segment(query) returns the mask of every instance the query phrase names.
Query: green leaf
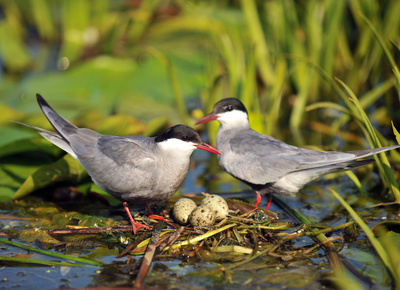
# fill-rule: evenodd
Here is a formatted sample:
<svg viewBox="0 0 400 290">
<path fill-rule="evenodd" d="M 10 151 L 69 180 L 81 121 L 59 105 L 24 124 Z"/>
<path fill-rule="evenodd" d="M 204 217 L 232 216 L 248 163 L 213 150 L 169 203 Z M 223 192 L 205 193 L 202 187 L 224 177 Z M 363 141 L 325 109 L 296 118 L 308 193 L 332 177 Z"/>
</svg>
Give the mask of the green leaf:
<svg viewBox="0 0 400 290">
<path fill-rule="evenodd" d="M 61 154 L 62 150 L 55 146 L 50 142 L 40 136 L 32 138 L 19 140 L 7 144 L 0 147 L 0 158 L 10 155 L 17 154 L 25 153 L 31 151 L 39 151 L 54 156 L 58 156 Z"/>
<path fill-rule="evenodd" d="M 86 171 L 71 155 L 66 155 L 56 162 L 42 167 L 40 168 L 27 178 L 20 188 L 17 191 L 13 197 L 13 199 L 18 199 L 23 197 L 27 195 L 36 190 L 41 189 L 62 181 L 66 181 L 74 183 L 78 183 L 88 176 Z"/>
<path fill-rule="evenodd" d="M 5 164 L 2 162 L 0 169 L 0 202 L 4 202 L 9 200 L 13 197 L 15 193 L 27 177 L 43 165 L 44 164 L 36 165 L 38 164 L 33 165 L 21 164 Z"/>
</svg>

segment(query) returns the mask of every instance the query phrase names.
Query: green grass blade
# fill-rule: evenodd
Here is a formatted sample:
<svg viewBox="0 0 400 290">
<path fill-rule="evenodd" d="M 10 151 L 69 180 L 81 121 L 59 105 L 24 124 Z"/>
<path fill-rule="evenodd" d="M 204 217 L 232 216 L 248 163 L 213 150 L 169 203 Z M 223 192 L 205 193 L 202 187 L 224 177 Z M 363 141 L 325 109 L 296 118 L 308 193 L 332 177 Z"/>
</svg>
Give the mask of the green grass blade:
<svg viewBox="0 0 400 290">
<path fill-rule="evenodd" d="M 92 265 L 77 264 L 65 262 L 51 261 L 41 260 L 28 258 L 10 257 L 1 257 L 0 255 L 0 261 L 12 263 L 16 263 L 21 264 L 19 263 L 34 264 L 44 265 L 55 266 L 60 266 L 79 267 L 87 267 Z"/>
<path fill-rule="evenodd" d="M 283 57 L 279 57 L 276 61 L 276 66 L 275 70 L 276 74 L 274 85 L 270 91 L 266 92 L 267 96 L 266 97 L 269 101 L 269 105 L 267 110 L 267 114 L 265 114 L 265 118 L 266 128 L 263 132 L 267 135 L 273 135 L 275 130 L 277 130 L 276 124 L 279 124 L 279 119 L 282 100 L 283 96 L 283 92 L 287 81 L 287 77 L 288 69 L 286 61 Z"/>
<path fill-rule="evenodd" d="M 233 223 L 235 224 L 229 224 L 220 228 L 213 230 L 210 231 L 204 234 L 194 237 L 194 238 L 182 241 L 176 243 L 171 246 L 164 248 L 163 252 L 169 249 L 174 249 L 179 248 L 183 246 L 186 246 L 191 244 L 195 244 L 201 241 L 226 230 L 235 226 L 237 226 L 237 224 Z"/>
<path fill-rule="evenodd" d="M 322 233 L 318 233 L 319 229 L 311 227 L 312 223 L 304 216 L 302 214 L 291 207 L 278 197 L 274 196 L 274 202 L 279 206 L 287 211 L 294 217 L 304 224 L 310 227 L 310 231 L 316 234 L 315 238 L 326 247 L 324 248 L 328 255 L 330 263 L 333 269 L 337 272 L 343 272 L 342 266 L 339 260 L 338 254 L 335 250 L 333 243 Z"/>
<path fill-rule="evenodd" d="M 307 106 L 305 111 L 309 111 L 317 109 L 324 109 L 322 108 L 330 109 L 334 109 L 344 113 L 351 116 L 355 117 L 350 110 L 338 104 L 330 102 L 318 102 Z"/>
<path fill-rule="evenodd" d="M 378 148 L 382 146 L 376 133 L 373 127 L 366 114 L 362 108 L 357 98 L 350 88 L 340 80 L 337 80 L 342 86 L 348 94 L 350 99 L 354 105 L 349 109 L 353 110 L 357 110 L 361 120 L 365 134 L 372 148 Z M 390 166 L 390 164 L 385 154 L 381 153 L 379 156 L 374 156 L 382 179 L 386 186 L 390 188 L 394 197 L 397 202 L 400 202 L 400 192 L 399 187 Z"/>
<path fill-rule="evenodd" d="M 84 31 L 90 22 L 90 10 L 91 4 L 86 1 L 61 1 L 62 5 L 62 9 L 60 11 L 62 21 L 63 31 L 63 39 L 61 43 L 61 51 L 58 55 L 67 57 L 71 63 L 77 61 L 83 52 L 85 45 L 85 40 L 83 36 Z"/>
<path fill-rule="evenodd" d="M 378 255 L 384 264 L 393 276 L 396 277 L 396 269 L 392 265 L 389 255 L 385 250 L 370 228 L 366 225 L 362 219 L 353 209 L 337 192 L 330 188 L 330 192 L 334 195 L 336 199 L 338 199 L 343 206 L 350 214 L 356 222 L 365 233 L 373 246 Z"/>
<path fill-rule="evenodd" d="M 361 193 L 365 195 L 368 195 L 367 191 L 365 190 L 360 181 L 353 171 L 345 171 L 346 175 L 351 179 Z"/>
<path fill-rule="evenodd" d="M 166 55 L 165 55 L 160 51 L 152 47 L 147 47 L 147 51 L 157 58 L 167 69 L 167 75 L 169 79 L 177 107 L 179 113 L 181 117 L 185 124 L 190 124 L 190 119 L 184 100 L 182 93 L 180 89 L 178 81 L 174 71 L 173 66 L 171 62 Z"/>
<path fill-rule="evenodd" d="M 400 99 L 400 73 L 399 68 L 396 63 L 396 62 L 390 52 L 390 51 L 385 42 L 375 27 L 372 23 L 365 15 L 361 14 L 362 19 L 366 22 L 369 27 L 378 41 L 386 56 L 391 66 L 396 79 L 398 95 Z"/>
<path fill-rule="evenodd" d="M 345 12 L 347 6 L 345 1 L 328 1 L 326 7 L 326 28 L 325 37 L 323 45 L 323 56 L 321 60 L 323 65 L 323 69 L 330 75 L 334 75 L 334 64 L 337 57 L 336 53 L 338 40 L 343 24 L 343 20 Z"/>
<path fill-rule="evenodd" d="M 260 20 L 257 10 L 256 4 L 254 0 L 242 0 L 241 3 L 243 11 L 251 37 L 253 44 L 254 42 L 258 62 L 261 75 L 261 77 L 266 85 L 273 85 L 274 80 L 275 76 L 271 65 L 269 62 L 270 56 L 269 58 L 270 53 Z"/>
<path fill-rule="evenodd" d="M 395 242 L 399 240 L 397 239 L 393 239 L 393 235 L 398 235 L 398 233 L 394 234 L 384 226 L 378 226 L 375 230 L 376 234 L 379 238 L 379 240 L 382 245 L 388 254 L 389 253 L 390 253 L 389 258 L 393 269 L 398 270 L 394 273 L 392 273 L 393 277 L 396 282 L 397 287 L 400 287 L 400 267 L 399 269 L 400 261 L 400 252 L 398 244 Z"/>
<path fill-rule="evenodd" d="M 0 42 L 0 47 L 1 57 L 4 65 L 14 71 L 19 71 L 25 69 L 29 67 L 31 63 L 31 59 L 29 53 L 29 49 L 24 44 L 24 40 L 14 30 L 12 24 L 5 20 L 0 20 L 0 39 L 3 39 Z"/>
<path fill-rule="evenodd" d="M 395 127 L 393 123 L 393 120 L 392 123 L 392 128 L 396 139 L 398 143 L 399 145 L 400 143 L 400 133 L 398 131 Z"/>
<path fill-rule="evenodd" d="M 83 263 L 96 266 L 100 266 L 104 264 L 104 263 L 97 261 L 89 259 L 81 258 L 73 256 L 62 254 L 56 253 L 49 251 L 38 249 L 31 246 L 29 246 L 15 242 L 7 240 L 7 239 L 0 238 L 0 242 L 13 246 L 15 246 L 26 250 L 31 251 L 61 259 L 73 261 L 81 263 Z"/>
<path fill-rule="evenodd" d="M 56 33 L 55 32 L 56 26 L 52 19 L 50 5 L 48 5 L 47 1 L 43 0 L 33 0 L 35 1 L 30 0 L 30 5 L 32 9 L 32 13 L 39 32 L 40 36 L 48 40 L 53 39 Z"/>
</svg>

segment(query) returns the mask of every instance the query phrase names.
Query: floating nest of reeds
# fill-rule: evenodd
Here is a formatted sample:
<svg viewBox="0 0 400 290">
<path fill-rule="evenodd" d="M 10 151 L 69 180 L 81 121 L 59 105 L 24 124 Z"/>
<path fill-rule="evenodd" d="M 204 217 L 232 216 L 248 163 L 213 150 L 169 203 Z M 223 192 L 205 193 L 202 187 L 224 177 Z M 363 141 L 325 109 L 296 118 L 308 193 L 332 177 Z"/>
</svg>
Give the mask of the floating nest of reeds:
<svg viewBox="0 0 400 290">
<path fill-rule="evenodd" d="M 132 242 L 125 244 L 118 257 L 128 256 L 127 264 L 133 264 L 133 268 L 137 268 L 138 272 L 136 288 L 140 286 L 153 260 L 170 259 L 199 259 L 223 265 L 220 271 L 225 271 L 240 267 L 251 261 L 261 258 L 266 264 L 267 259 L 271 266 L 280 265 L 323 255 L 320 250 L 321 246 L 329 258 L 331 265 L 339 264 L 337 250 L 343 245 L 343 238 L 339 237 L 327 238 L 324 234 L 351 226 L 353 221 L 336 227 L 324 227 L 316 226 L 298 221 L 284 222 L 280 221 L 276 213 L 255 207 L 245 202 L 236 200 L 226 199 L 230 210 L 228 216 L 211 227 L 194 227 L 190 225 L 182 226 L 175 222 L 172 217 L 172 206 L 168 206 L 164 213 L 169 222 L 155 220 L 144 217 L 134 216 L 137 221 L 147 224 L 151 230 L 140 229 L 135 236 L 131 236 Z M 60 230 L 48 230 L 51 236 L 78 234 L 93 234 L 122 232 L 127 233 L 132 232 L 132 226 L 127 226 L 86 228 L 71 228 Z M 191 197 L 198 205 L 202 197 Z M 138 255 L 144 255 L 138 260 L 131 257 Z M 304 236 L 312 237 L 306 242 Z M 335 246 L 333 241 L 339 244 Z"/>
</svg>

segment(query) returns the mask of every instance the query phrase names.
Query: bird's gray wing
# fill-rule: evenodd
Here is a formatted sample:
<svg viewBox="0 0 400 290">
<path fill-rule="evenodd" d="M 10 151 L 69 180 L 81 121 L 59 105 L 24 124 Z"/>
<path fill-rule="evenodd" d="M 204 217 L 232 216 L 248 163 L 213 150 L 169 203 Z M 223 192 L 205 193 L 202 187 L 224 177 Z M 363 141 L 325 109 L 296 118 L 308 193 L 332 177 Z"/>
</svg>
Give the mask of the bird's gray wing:
<svg viewBox="0 0 400 290">
<path fill-rule="evenodd" d="M 153 151 L 150 150 L 151 146 L 150 138 L 136 136 L 134 137 L 123 137 L 105 136 L 100 138 L 98 143 L 98 147 L 100 151 L 114 161 L 117 165 L 133 165 L 136 167 L 143 164 L 147 166 L 149 162 L 154 162 L 156 159 Z"/>
<path fill-rule="evenodd" d="M 75 143 L 74 150 L 77 152 L 78 160 L 86 170 L 96 184 L 101 188 L 119 198 L 121 193 L 131 193 L 142 189 L 144 185 L 155 184 L 158 174 L 158 159 L 147 148 L 151 146 L 148 141 L 142 142 L 138 142 L 137 137 L 122 137 L 106 136 L 102 135 L 96 142 L 77 145 Z"/>
<path fill-rule="evenodd" d="M 238 178 L 245 181 L 256 184 L 263 184 L 275 182 L 284 176 L 292 172 L 327 166 L 333 164 L 345 162 L 356 158 L 356 155 L 352 153 L 330 152 L 323 152 L 296 147 L 285 143 L 268 136 L 260 134 L 252 130 L 245 133 L 239 134 L 230 139 L 229 145 L 230 147 L 230 156 L 221 156 L 220 159 L 224 159 L 221 165 L 228 172 Z"/>
<path fill-rule="evenodd" d="M 85 134 L 76 134 L 70 138 L 70 143 L 77 155 L 80 160 L 86 159 L 85 166 L 93 159 L 100 160 L 114 167 L 121 166 L 140 167 L 144 167 L 155 161 L 154 153 L 149 149 L 151 145 L 148 138 L 136 136 L 134 137 L 118 137 L 105 135 L 101 135 L 93 131 L 86 129 Z"/>
</svg>

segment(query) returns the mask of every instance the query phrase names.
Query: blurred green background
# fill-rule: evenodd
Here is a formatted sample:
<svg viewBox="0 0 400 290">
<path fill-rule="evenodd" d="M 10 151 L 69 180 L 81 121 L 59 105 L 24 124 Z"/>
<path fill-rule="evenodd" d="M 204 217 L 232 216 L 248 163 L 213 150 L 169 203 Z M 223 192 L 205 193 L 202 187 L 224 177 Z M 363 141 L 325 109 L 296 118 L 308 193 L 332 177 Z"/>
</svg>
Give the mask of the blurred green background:
<svg viewBox="0 0 400 290">
<path fill-rule="evenodd" d="M 122 135 L 138 134 L 153 135 L 176 123 L 184 123 L 190 126 L 205 113 L 209 112 L 216 101 L 224 97 L 239 97 L 249 110 L 251 123 L 254 129 L 294 145 L 311 147 L 317 145 L 327 150 L 347 150 L 395 144 L 391 120 L 397 128 L 400 120 L 398 63 L 400 38 L 399 1 L 214 1 L 98 0 L 72 1 L 32 0 L 4 1 L 0 3 L 0 59 L 1 63 L 0 88 L 0 159 L 3 178 L 10 180 L 1 185 L 14 192 L 28 175 L 5 167 L 12 163 L 8 157 L 27 150 L 27 145 L 18 141 L 38 135 L 31 130 L 10 122 L 11 119 L 46 128 L 50 127 L 36 104 L 35 94 L 40 93 L 58 112 L 78 125 L 88 127 L 105 134 Z M 198 126 L 198 131 L 207 128 L 210 143 L 214 144 L 218 124 L 211 124 L 206 127 Z M 399 162 L 398 153 L 391 152 L 393 158 Z M 56 153 L 49 159 L 56 160 L 60 153 Z M 385 185 L 396 182 L 393 176 Z M 10 179 L 10 170 L 17 176 Z M 376 130 L 369 128 L 370 121 Z"/>
<path fill-rule="evenodd" d="M 268 134 L 284 138 L 289 130 L 299 138 L 294 142 L 303 143 L 304 133 L 297 131 L 307 125 L 315 131 L 321 131 L 320 138 L 337 133 L 341 129 L 351 132 L 356 129 L 348 125 L 348 118 L 338 118 L 342 114 L 332 108 L 315 112 L 306 112 L 307 105 L 323 102 L 345 104 L 327 79 L 339 78 L 354 92 L 371 118 L 384 128 L 389 128 L 390 120 L 399 121 L 398 87 L 390 60 L 368 24 L 369 20 L 397 62 L 398 57 L 399 37 L 399 3 L 395 1 L 131 1 L 81 1 L 22 0 L 18 1 L 1 1 L 0 46 L 2 70 L 0 92 L 3 113 L 0 122 L 7 125 L 6 118 L 21 119 L 25 114 L 38 113 L 34 96 L 38 92 L 69 118 L 87 110 L 96 111 L 104 116 L 117 113 L 131 115 L 145 121 L 164 116 L 171 122 L 193 122 L 186 109 L 200 108 L 199 99 L 205 110 L 209 110 L 217 99 L 229 96 L 240 97 L 251 110 L 253 123 Z M 320 115 L 334 123 L 323 121 L 334 131 L 328 132 L 313 122 L 318 122 Z M 1 143 L 6 143 L 8 134 L 2 134 Z"/>
</svg>

